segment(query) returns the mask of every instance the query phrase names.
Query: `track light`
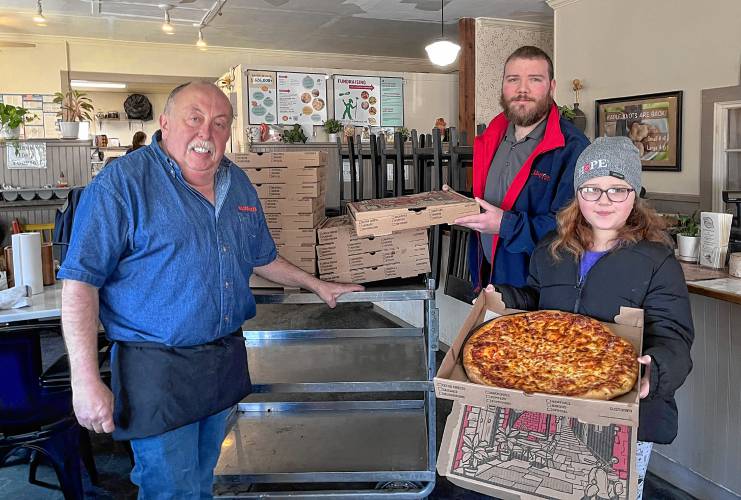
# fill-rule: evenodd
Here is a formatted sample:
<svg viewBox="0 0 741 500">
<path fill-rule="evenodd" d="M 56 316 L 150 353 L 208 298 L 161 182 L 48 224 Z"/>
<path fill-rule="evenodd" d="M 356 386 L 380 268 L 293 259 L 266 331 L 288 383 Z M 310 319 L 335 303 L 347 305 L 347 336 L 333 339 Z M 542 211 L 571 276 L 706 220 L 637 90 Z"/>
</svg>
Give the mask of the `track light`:
<svg viewBox="0 0 741 500">
<path fill-rule="evenodd" d="M 198 33 L 198 39 L 196 43 L 197 47 L 202 50 L 206 50 L 207 46 L 207 44 L 203 37 L 202 28 L 199 28 Z"/>
<path fill-rule="evenodd" d="M 41 26 L 46 26 L 47 22 L 45 16 L 43 15 L 42 4 L 42 0 L 37 0 L 37 12 L 35 16 L 34 14 L 33 20 L 36 25 Z"/>
<path fill-rule="evenodd" d="M 162 31 L 167 34 L 170 35 L 174 34 L 175 29 L 171 22 L 169 10 L 173 7 L 169 5 L 165 5 L 160 7 L 164 10 L 164 21 L 161 27 Z"/>
</svg>

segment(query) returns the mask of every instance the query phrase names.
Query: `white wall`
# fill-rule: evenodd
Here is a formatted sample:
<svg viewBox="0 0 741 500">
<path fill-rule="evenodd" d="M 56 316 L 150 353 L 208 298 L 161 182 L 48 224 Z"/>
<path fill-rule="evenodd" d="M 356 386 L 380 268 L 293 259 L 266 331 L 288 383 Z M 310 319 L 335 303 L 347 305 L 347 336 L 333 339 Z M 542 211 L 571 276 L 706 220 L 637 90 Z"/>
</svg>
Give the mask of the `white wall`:
<svg viewBox="0 0 741 500">
<path fill-rule="evenodd" d="M 147 145 L 154 132 L 159 129 L 158 117 L 162 113 L 168 94 L 160 93 L 143 94 L 151 101 L 153 109 L 153 120 L 144 122 L 112 121 L 103 121 L 93 120 L 90 134 L 105 134 L 109 139 L 118 137 L 121 146 L 130 146 L 134 133 L 141 130 L 147 134 Z M 100 112 L 118 111 L 121 118 L 127 117 L 123 107 L 124 100 L 128 97 L 129 93 L 87 92 L 95 108 L 93 114 Z"/>
<path fill-rule="evenodd" d="M 576 78 L 582 79 L 585 87 L 580 97 L 581 106 L 588 118 L 587 133 L 593 137 L 594 100 L 598 99 L 679 90 L 684 91 L 682 169 L 680 173 L 647 172 L 642 175 L 647 191 L 667 193 L 699 194 L 701 89 L 738 85 L 741 60 L 741 0 L 713 0 L 709 2 L 679 0 L 553 0 L 548 3 L 555 9 L 555 65 L 557 81 L 568 82 Z M 573 94 L 568 85 L 560 85 L 556 95 L 558 102 L 573 103 Z"/>
</svg>

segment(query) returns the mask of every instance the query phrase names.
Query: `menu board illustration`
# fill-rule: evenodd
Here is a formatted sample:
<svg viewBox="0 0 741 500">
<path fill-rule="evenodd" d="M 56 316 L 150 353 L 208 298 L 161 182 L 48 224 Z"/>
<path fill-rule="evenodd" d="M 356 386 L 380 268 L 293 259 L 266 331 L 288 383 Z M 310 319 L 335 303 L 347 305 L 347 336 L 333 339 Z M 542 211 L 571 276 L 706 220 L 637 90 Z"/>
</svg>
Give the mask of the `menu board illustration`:
<svg viewBox="0 0 741 500">
<path fill-rule="evenodd" d="M 334 101 L 335 119 L 355 125 L 361 125 L 380 126 L 380 78 L 351 75 L 346 76 L 340 75 L 334 75 Z"/>
<path fill-rule="evenodd" d="M 277 105 L 276 76 L 275 72 L 266 71 L 248 70 L 247 72 L 249 112 L 249 124 L 277 124 Z"/>
<path fill-rule="evenodd" d="M 327 75 L 323 74 L 293 73 L 289 72 L 277 72 L 278 103 L 278 124 L 310 123 L 319 125 L 324 123 L 327 118 L 327 96 L 326 87 Z"/>
</svg>

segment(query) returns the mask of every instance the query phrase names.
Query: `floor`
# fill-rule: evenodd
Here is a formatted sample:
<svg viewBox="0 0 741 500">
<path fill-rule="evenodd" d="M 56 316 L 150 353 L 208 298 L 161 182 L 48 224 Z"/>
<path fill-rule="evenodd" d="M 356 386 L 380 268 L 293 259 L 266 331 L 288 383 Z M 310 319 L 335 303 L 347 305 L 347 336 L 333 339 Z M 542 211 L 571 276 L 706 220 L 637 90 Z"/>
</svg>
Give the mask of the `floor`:
<svg viewBox="0 0 741 500">
<path fill-rule="evenodd" d="M 109 436 L 94 435 L 93 442 L 95 460 L 99 475 L 99 484 L 94 486 L 85 478 L 86 497 L 100 499 L 136 499 L 136 488 L 128 479 L 131 466 L 126 450 L 122 444 L 114 442 Z M 297 306 L 281 306 L 280 315 L 275 314 L 274 305 L 263 309 L 251 328 L 263 329 L 268 321 L 273 329 L 280 328 L 316 327 L 316 324 L 337 328 L 356 326 L 359 315 L 369 313 L 364 310 L 357 310 L 357 306 L 348 307 L 346 314 L 327 316 L 322 306 L 312 306 L 301 309 L 297 308 L 291 315 L 291 308 Z M 42 500 L 63 499 L 61 492 L 32 485 L 27 480 L 29 454 L 22 450 L 11 456 L 0 470 L 0 498 L 23 500 Z M 693 497 L 649 473 L 645 483 L 644 498 L 654 500 L 691 500 Z M 438 475 L 435 489 L 429 498 L 436 500 L 469 500 L 488 499 L 492 497 L 459 488 Z M 43 338 L 44 363 L 48 364 L 64 351 L 60 337 Z M 437 441 L 439 447 L 446 418 L 453 404 L 446 400 L 437 400 Z M 56 479 L 51 468 L 43 465 L 39 468 L 38 479 L 55 485 Z M 438 353 L 438 365 L 443 356 Z"/>
</svg>

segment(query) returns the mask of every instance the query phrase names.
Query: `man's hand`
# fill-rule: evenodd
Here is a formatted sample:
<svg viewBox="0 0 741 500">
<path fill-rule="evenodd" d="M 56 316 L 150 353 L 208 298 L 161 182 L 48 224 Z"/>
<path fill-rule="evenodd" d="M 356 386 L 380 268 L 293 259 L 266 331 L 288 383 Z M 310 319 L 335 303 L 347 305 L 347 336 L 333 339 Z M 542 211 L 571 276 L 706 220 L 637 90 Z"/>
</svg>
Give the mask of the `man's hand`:
<svg viewBox="0 0 741 500">
<path fill-rule="evenodd" d="M 115 427 L 113 420 L 113 414 L 114 402 L 113 395 L 106 385 L 102 381 L 99 380 L 73 386 L 73 406 L 76 417 L 80 425 L 97 433 L 110 433 L 114 431 Z"/>
<path fill-rule="evenodd" d="M 640 364 L 645 366 L 644 374 L 640 381 L 639 390 L 639 394 L 640 400 L 648 396 L 650 387 L 650 375 L 652 359 L 650 355 L 644 355 L 637 358 L 637 360 Z"/>
<path fill-rule="evenodd" d="M 330 308 L 334 308 L 338 297 L 345 293 L 352 292 L 358 292 L 366 289 L 361 285 L 355 284 L 335 283 L 323 281 L 319 281 L 319 284 L 315 287 L 314 291 Z"/>
<path fill-rule="evenodd" d="M 484 200 L 476 197 L 475 200 L 483 210 L 481 214 L 462 217 L 455 220 L 454 224 L 460 225 L 477 231 L 481 233 L 490 234 L 497 234 L 499 232 L 504 211 L 500 208 L 490 204 Z"/>
</svg>

